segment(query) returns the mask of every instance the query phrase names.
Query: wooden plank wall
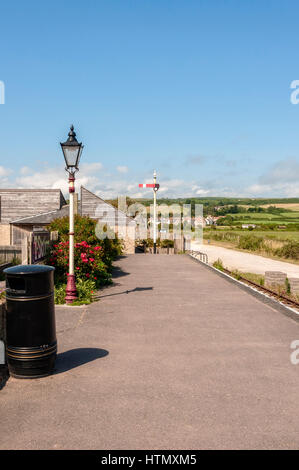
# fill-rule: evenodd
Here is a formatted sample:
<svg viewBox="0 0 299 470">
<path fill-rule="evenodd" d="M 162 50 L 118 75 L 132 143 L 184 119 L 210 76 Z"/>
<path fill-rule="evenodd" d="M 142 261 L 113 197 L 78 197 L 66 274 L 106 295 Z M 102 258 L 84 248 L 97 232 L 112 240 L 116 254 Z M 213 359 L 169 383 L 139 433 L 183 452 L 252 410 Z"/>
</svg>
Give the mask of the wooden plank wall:
<svg viewBox="0 0 299 470">
<path fill-rule="evenodd" d="M 129 254 L 135 253 L 136 222 L 129 217 L 124 213 L 87 190 L 81 186 L 81 214 L 84 216 L 88 216 L 108 225 L 117 233 L 119 238 L 123 240 L 124 248 L 124 253 Z"/>
<path fill-rule="evenodd" d="M 32 216 L 53 210 L 60 209 L 62 203 L 65 202 L 60 190 L 6 190 L 0 190 L 1 206 L 1 210 L 0 219 L 1 223 L 6 223 L 26 217 Z"/>
<path fill-rule="evenodd" d="M 97 196 L 89 191 L 82 187 L 81 188 L 81 214 L 84 216 L 88 216 L 92 218 L 105 221 L 108 225 L 113 226 L 125 226 L 131 224 L 135 225 L 134 221 L 130 218 L 126 216 L 123 212 L 119 211 L 113 206 L 107 203 Z"/>
</svg>

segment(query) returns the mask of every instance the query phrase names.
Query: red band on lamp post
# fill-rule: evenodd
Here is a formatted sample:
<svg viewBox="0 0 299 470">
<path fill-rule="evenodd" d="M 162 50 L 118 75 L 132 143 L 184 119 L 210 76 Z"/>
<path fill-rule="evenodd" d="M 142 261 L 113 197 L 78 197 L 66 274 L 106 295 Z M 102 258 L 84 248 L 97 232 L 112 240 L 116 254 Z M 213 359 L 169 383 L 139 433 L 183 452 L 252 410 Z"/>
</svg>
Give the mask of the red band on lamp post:
<svg viewBox="0 0 299 470">
<path fill-rule="evenodd" d="M 69 180 L 69 193 L 71 193 L 75 192 L 75 177 L 72 175 L 70 175 Z"/>
</svg>

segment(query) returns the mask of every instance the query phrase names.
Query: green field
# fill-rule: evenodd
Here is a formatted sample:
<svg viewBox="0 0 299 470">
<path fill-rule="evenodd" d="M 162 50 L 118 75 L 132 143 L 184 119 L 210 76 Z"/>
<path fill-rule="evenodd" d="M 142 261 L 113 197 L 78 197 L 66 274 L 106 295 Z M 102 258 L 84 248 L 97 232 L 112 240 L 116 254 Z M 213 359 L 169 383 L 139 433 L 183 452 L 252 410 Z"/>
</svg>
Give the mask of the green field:
<svg viewBox="0 0 299 470">
<path fill-rule="evenodd" d="M 297 223 L 299 224 L 299 211 L 291 211 L 289 212 L 284 212 L 278 215 L 273 215 L 275 214 L 260 212 L 262 213 L 247 213 L 249 212 L 242 213 L 232 214 L 234 213 L 227 214 L 234 218 L 234 224 L 244 224 L 248 223 L 257 224 L 279 224 L 283 225 Z"/>
<path fill-rule="evenodd" d="M 266 230 L 268 231 L 261 230 L 257 230 L 249 231 L 244 229 L 242 230 L 235 230 L 237 229 L 231 230 L 226 227 L 220 227 L 216 229 L 218 234 L 221 230 L 221 232 L 231 234 L 236 236 L 247 235 L 251 234 L 257 237 L 261 237 L 265 239 L 272 240 L 281 241 L 285 242 L 286 241 L 294 241 L 294 240 L 299 242 L 299 231 L 274 230 Z M 208 239 L 213 236 L 214 231 L 210 230 L 209 228 L 205 228 L 203 234 L 204 232 L 204 239 Z"/>
</svg>

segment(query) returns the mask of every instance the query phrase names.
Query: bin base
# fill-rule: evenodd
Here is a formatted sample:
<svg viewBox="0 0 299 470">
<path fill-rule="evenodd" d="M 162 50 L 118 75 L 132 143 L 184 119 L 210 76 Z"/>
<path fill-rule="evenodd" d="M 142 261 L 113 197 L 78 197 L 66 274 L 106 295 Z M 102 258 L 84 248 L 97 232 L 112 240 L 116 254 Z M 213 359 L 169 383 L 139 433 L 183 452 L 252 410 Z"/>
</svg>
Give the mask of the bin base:
<svg viewBox="0 0 299 470">
<path fill-rule="evenodd" d="M 49 376 L 53 374 L 53 371 L 51 372 L 40 375 L 34 375 L 30 376 L 24 375 L 18 375 L 14 373 L 10 372 L 9 374 L 11 378 L 12 377 L 18 379 L 34 379 L 43 378 Z"/>
<path fill-rule="evenodd" d="M 57 352 L 57 344 L 56 341 L 46 348 L 20 348 L 8 346 L 7 349 L 7 353 L 8 367 L 10 376 L 17 378 L 28 379 L 45 377 L 51 375 L 54 369 Z"/>
</svg>

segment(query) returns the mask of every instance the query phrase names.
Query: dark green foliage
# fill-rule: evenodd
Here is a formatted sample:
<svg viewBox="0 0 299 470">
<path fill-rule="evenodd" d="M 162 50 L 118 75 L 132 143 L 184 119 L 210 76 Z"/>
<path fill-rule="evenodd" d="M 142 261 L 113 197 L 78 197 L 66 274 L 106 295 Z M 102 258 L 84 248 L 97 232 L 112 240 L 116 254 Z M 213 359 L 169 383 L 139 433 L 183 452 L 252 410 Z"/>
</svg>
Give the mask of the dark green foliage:
<svg viewBox="0 0 299 470">
<path fill-rule="evenodd" d="M 238 248 L 246 250 L 255 251 L 261 250 L 263 247 L 264 242 L 262 237 L 256 237 L 252 235 L 241 235 L 239 239 Z"/>
<path fill-rule="evenodd" d="M 295 241 L 289 241 L 282 247 L 276 250 L 275 249 L 275 254 L 280 257 L 293 259 L 298 260 L 299 260 L 299 243 Z"/>
</svg>

